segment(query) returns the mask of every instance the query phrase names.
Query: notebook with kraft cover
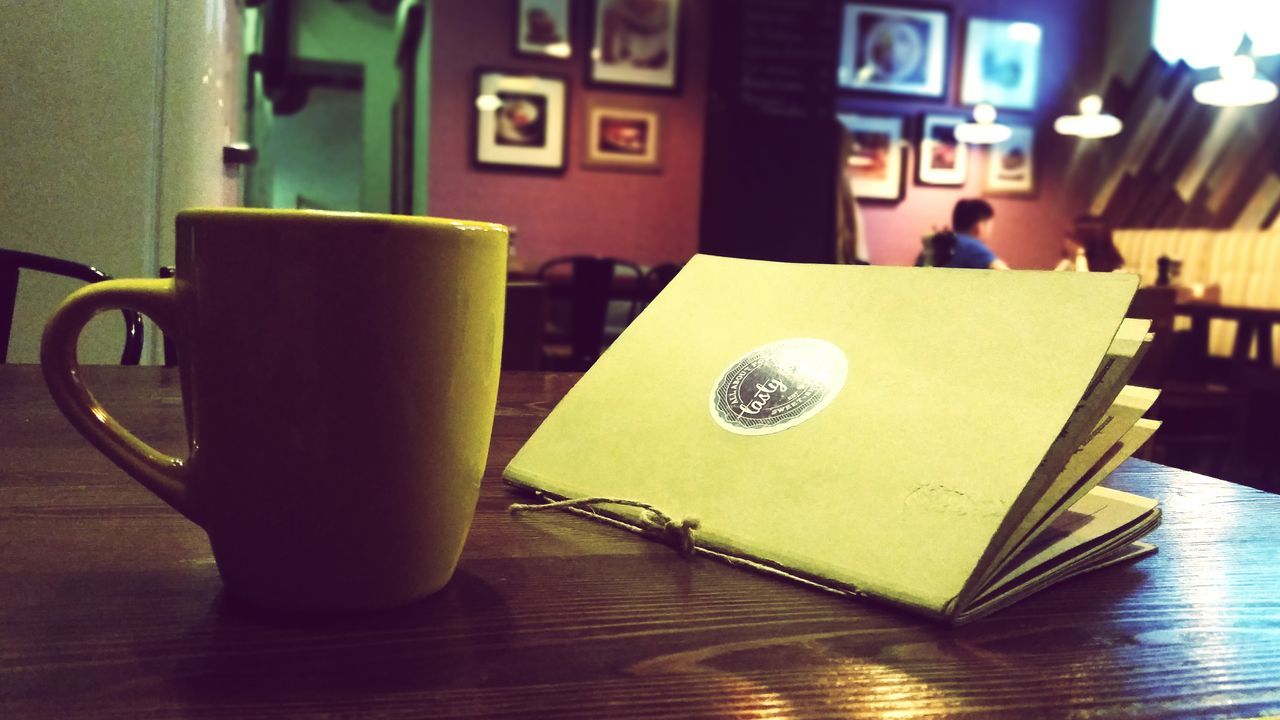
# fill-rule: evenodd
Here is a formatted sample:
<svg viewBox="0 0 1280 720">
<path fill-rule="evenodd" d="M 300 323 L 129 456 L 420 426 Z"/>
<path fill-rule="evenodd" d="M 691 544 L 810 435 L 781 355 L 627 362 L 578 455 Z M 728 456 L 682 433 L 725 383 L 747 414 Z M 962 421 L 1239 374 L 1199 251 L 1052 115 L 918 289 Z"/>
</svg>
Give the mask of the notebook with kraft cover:
<svg viewBox="0 0 1280 720">
<path fill-rule="evenodd" d="M 513 486 L 536 493 L 541 502 L 607 497 L 641 504 L 670 517 L 697 518 L 691 550 L 844 593 L 887 602 L 953 625 L 970 621 L 1070 576 L 1154 552 L 1138 539 L 1159 524 L 1156 502 L 1097 484 L 1150 436 L 1159 424 L 1142 418 L 1157 392 L 1125 384 L 1150 340 L 1149 321 L 1124 318 L 1138 281 L 1128 274 L 1021 272 L 776 263 L 696 255 L 564 397 L 507 466 L 503 476 Z M 595 501 L 576 512 L 653 534 L 650 510 Z"/>
</svg>

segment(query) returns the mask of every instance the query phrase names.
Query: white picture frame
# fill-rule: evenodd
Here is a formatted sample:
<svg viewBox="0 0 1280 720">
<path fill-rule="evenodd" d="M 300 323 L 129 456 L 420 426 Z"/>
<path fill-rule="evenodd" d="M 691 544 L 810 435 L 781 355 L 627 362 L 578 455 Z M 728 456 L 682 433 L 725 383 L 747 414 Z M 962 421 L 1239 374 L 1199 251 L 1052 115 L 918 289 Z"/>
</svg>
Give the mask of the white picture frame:
<svg viewBox="0 0 1280 720">
<path fill-rule="evenodd" d="M 573 52 L 571 33 L 571 0 L 515 0 L 517 11 L 515 22 L 515 52 L 522 56 L 553 59 L 571 59 Z"/>
<path fill-rule="evenodd" d="M 1035 136 L 1034 129 L 1028 126 L 1010 125 L 1012 133 L 1008 140 L 988 146 L 984 179 L 984 194 L 1030 197 L 1036 195 L 1035 150 Z"/>
<path fill-rule="evenodd" d="M 968 146 L 954 137 L 954 128 L 965 121 L 964 117 L 928 114 L 924 116 L 917 160 L 917 182 L 922 185 L 961 186 L 966 183 L 968 172 Z"/>
<path fill-rule="evenodd" d="M 595 0 L 591 14 L 592 42 L 588 60 L 588 81 L 591 85 L 678 92 L 680 85 L 681 44 L 680 39 L 680 0 L 655 0 L 651 3 L 630 4 L 623 0 Z"/>
<path fill-rule="evenodd" d="M 840 49 L 837 70 L 837 83 L 840 88 L 868 92 L 942 99 L 946 96 L 950 39 L 950 12 L 944 8 L 849 2 L 843 6 Z"/>
<path fill-rule="evenodd" d="M 503 167 L 563 171 L 566 163 L 568 79 L 557 75 L 523 73 L 493 69 L 479 69 L 476 74 L 476 87 L 474 100 L 475 116 L 473 141 L 474 161 L 478 166 Z"/>
<path fill-rule="evenodd" d="M 1042 30 L 1038 25 L 1027 22 L 999 20 L 975 17 L 968 20 L 965 37 L 965 45 L 961 84 L 961 103 L 968 106 L 986 102 L 1000 109 L 1029 110 L 1036 106 L 1042 38 Z"/>
<path fill-rule="evenodd" d="M 904 140 L 905 119 L 901 116 L 868 115 L 856 113 L 841 113 L 836 116 L 851 136 L 851 150 L 845 164 L 845 178 L 857 200 L 872 200 L 898 202 L 903 199 L 905 191 L 906 144 Z"/>
</svg>

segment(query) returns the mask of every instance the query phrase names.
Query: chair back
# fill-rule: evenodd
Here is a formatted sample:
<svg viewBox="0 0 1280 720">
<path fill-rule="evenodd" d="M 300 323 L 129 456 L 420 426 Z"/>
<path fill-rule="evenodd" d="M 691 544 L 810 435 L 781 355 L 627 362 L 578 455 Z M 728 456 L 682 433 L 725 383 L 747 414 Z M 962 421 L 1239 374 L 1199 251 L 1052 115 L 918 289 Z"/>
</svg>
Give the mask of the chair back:
<svg viewBox="0 0 1280 720">
<path fill-rule="evenodd" d="M 1130 380 L 1132 384 L 1155 388 L 1164 388 L 1168 379 L 1174 344 L 1174 323 L 1176 292 L 1171 286 L 1152 286 L 1138 288 L 1127 313 L 1127 317 L 1151 320 L 1151 331 L 1155 334 L 1152 344 Z"/>
<path fill-rule="evenodd" d="M 655 266 L 645 273 L 643 283 L 641 302 L 646 306 L 672 281 L 682 268 L 682 264 L 672 263 L 664 263 Z"/>
<path fill-rule="evenodd" d="M 6 362 L 16 302 L 19 270 L 30 270 L 68 277 L 90 283 L 111 279 L 108 275 L 90 266 L 62 259 L 16 250 L 0 249 L 0 365 Z M 143 331 L 141 316 L 136 311 L 122 310 L 125 327 L 125 340 L 120 361 L 122 365 L 138 365 L 141 355 Z"/>
<path fill-rule="evenodd" d="M 507 285 L 501 367 L 505 370 L 537 371 L 542 369 L 543 345 L 548 314 L 548 292 L 546 283 L 539 281 L 509 281 Z"/>
<path fill-rule="evenodd" d="M 1227 458 L 1222 475 L 1224 479 L 1248 485 L 1271 492 L 1280 492 L 1280 452 L 1276 450 L 1275 429 L 1280 423 L 1280 370 L 1251 363 L 1242 363 L 1234 365 L 1232 382 L 1237 402 L 1235 421 Z"/>
<path fill-rule="evenodd" d="M 166 367 L 170 367 L 177 366 L 178 362 L 176 345 L 170 337 L 162 332 L 163 342 L 163 362 Z M 174 266 L 160 266 L 158 274 L 158 278 L 165 279 L 175 277 L 176 269 Z"/>
<path fill-rule="evenodd" d="M 638 266 L 625 260 L 587 256 L 568 256 L 549 260 L 539 268 L 537 276 L 539 280 L 553 284 L 551 278 L 560 267 L 569 269 L 567 296 L 569 307 L 569 329 L 571 350 L 570 369 L 583 371 L 592 364 L 602 351 L 610 301 L 615 296 L 615 275 L 618 268 L 629 270 L 639 284 L 642 274 Z M 638 297 L 632 293 L 630 316 L 634 318 Z"/>
</svg>

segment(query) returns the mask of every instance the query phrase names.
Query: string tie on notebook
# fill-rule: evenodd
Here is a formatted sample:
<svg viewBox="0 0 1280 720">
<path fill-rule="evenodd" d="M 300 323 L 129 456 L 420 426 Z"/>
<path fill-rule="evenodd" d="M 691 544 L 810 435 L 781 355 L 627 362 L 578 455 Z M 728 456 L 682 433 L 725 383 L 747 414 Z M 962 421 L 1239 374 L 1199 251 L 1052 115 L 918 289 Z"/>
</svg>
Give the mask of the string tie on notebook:
<svg viewBox="0 0 1280 720">
<path fill-rule="evenodd" d="M 509 507 L 510 513 L 534 512 L 557 509 L 584 510 L 588 511 L 599 505 L 617 505 L 640 508 L 639 522 L 642 530 L 677 550 L 683 556 L 692 557 L 695 551 L 694 532 L 701 526 L 697 518 L 686 518 L 678 522 L 654 506 L 642 502 L 624 499 L 600 497 L 586 497 L 539 504 L 512 503 Z"/>
</svg>

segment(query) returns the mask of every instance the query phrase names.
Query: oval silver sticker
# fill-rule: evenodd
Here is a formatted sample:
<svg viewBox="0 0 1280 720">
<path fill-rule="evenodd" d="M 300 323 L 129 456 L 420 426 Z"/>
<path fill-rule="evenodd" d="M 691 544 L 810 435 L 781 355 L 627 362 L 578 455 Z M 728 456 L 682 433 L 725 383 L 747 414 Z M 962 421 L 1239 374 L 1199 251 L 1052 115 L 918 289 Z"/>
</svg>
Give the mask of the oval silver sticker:
<svg viewBox="0 0 1280 720">
<path fill-rule="evenodd" d="M 825 340 L 809 338 L 793 338 L 775 342 L 756 348 L 741 357 L 722 373 L 712 388 L 710 407 L 712 418 L 725 430 L 742 435 L 761 435 L 779 432 L 807 421 L 828 406 L 844 386 L 848 371 L 847 357 L 839 347 Z"/>
</svg>

